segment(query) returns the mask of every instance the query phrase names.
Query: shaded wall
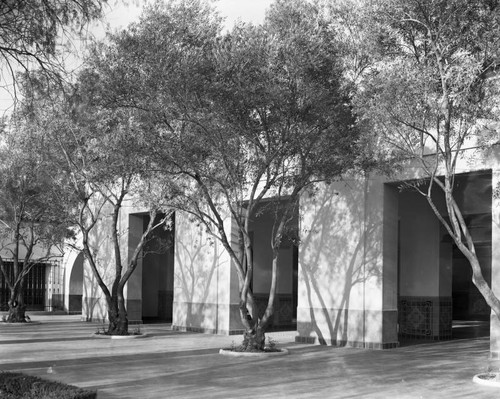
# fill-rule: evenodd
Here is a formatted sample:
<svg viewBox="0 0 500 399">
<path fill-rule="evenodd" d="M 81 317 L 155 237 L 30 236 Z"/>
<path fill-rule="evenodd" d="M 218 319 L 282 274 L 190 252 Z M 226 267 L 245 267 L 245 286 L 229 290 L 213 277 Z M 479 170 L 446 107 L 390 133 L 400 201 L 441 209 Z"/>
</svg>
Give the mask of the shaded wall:
<svg viewBox="0 0 500 399">
<path fill-rule="evenodd" d="M 294 326 L 296 322 L 297 290 L 297 269 L 298 265 L 297 248 L 295 244 L 298 232 L 298 214 L 296 214 L 287 227 L 286 232 L 279 251 L 278 264 L 278 274 L 274 313 L 271 324 L 275 326 Z M 272 275 L 272 251 L 271 242 L 273 225 L 276 217 L 274 209 L 264 203 L 257 212 L 249 227 L 253 243 L 254 272 L 252 289 L 259 308 L 259 316 L 263 315 L 267 306 Z"/>
<path fill-rule="evenodd" d="M 451 243 L 443 239 L 443 231 L 440 223 L 423 195 L 411 190 L 405 190 L 399 194 L 399 300 L 398 304 L 399 316 L 399 333 L 403 336 L 434 339 L 450 338 L 452 331 L 452 290 Z"/>
</svg>

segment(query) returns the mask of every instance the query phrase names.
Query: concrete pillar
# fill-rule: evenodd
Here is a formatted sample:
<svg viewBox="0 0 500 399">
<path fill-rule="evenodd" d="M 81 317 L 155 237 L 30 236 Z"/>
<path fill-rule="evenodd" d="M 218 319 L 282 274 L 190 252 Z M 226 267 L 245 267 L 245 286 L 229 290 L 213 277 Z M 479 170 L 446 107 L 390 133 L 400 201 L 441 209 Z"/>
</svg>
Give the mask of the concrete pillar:
<svg viewBox="0 0 500 399">
<path fill-rule="evenodd" d="M 296 341 L 383 349 L 397 346 L 397 220 L 397 196 L 393 188 L 385 187 L 382 180 L 358 178 L 346 182 L 323 186 L 313 197 L 304 197 L 301 202 L 300 219 L 300 233 L 297 326 L 299 335 Z"/>
<path fill-rule="evenodd" d="M 114 253 L 111 235 L 111 205 L 106 205 L 101 212 L 100 220 L 93 228 L 89 237 L 89 244 L 92 250 L 96 255 L 95 259 L 96 264 L 105 283 L 110 287 L 111 278 L 114 274 Z M 83 282 L 82 307 L 82 321 L 106 322 L 108 317 L 106 301 L 103 293 L 96 279 L 87 259 L 84 259 Z"/>
<path fill-rule="evenodd" d="M 47 263 L 45 267 L 44 280 L 45 285 L 44 300 L 44 311 L 51 311 L 55 310 L 53 306 L 54 306 L 55 292 L 55 265 L 52 263 Z"/>
<path fill-rule="evenodd" d="M 218 240 L 212 237 L 201 227 L 185 214 L 178 212 L 176 216 L 175 243 L 175 266 L 173 316 L 172 327 L 178 330 L 225 334 L 240 333 L 242 327 L 239 321 L 238 306 L 238 285 L 229 255 Z M 226 227 L 226 232 L 231 232 L 231 220 L 228 216 Z"/>
<path fill-rule="evenodd" d="M 105 322 L 108 318 L 106 301 L 105 300 L 104 295 L 98 284 L 94 274 L 90 267 L 88 261 L 84 258 L 83 271 L 83 279 L 84 283 L 83 287 L 82 304 L 82 321 Z"/>
<path fill-rule="evenodd" d="M 382 217 L 383 221 L 382 230 L 383 249 L 382 258 L 382 329 L 382 341 L 386 347 L 392 347 L 397 346 L 398 338 L 397 332 L 398 314 L 398 262 L 399 204 L 398 191 L 396 187 L 385 184 L 383 186 L 383 210 Z"/>
<path fill-rule="evenodd" d="M 491 240 L 492 246 L 491 269 L 491 287 L 498 298 L 500 295 L 500 199 L 498 195 L 493 194 L 492 199 L 492 231 Z M 492 310 L 490 318 L 490 354 L 492 359 L 500 359 L 500 321 Z M 498 167 L 492 170 L 492 183 L 493 193 L 495 193 L 500 185 L 500 170 Z"/>
</svg>

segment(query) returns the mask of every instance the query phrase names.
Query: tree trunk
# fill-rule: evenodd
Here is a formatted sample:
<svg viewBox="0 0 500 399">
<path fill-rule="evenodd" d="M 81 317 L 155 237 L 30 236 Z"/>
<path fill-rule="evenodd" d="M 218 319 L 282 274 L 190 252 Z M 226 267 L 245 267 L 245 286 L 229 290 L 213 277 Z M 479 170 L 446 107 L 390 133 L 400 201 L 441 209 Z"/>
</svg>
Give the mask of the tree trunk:
<svg viewBox="0 0 500 399">
<path fill-rule="evenodd" d="M 108 309 L 108 315 L 109 321 L 107 334 L 112 335 L 128 335 L 128 320 L 127 315 L 120 312 L 116 312 L 115 310 L 109 311 Z"/>
<path fill-rule="evenodd" d="M 115 299 L 109 307 L 108 312 L 108 317 L 109 321 L 107 334 L 111 335 L 128 335 L 128 320 L 127 313 L 125 309 L 124 304 Z"/>
<path fill-rule="evenodd" d="M 8 301 L 9 311 L 7 318 L 7 322 L 12 323 L 24 323 L 27 321 L 25 312 L 26 310 L 26 304 L 25 306 L 22 293 L 14 293 Z"/>
<path fill-rule="evenodd" d="M 472 281 L 483 297 L 487 303 L 493 311 L 498 319 L 500 320 L 500 302 L 498 298 L 488 284 L 484 278 L 479 261 L 475 252 L 471 251 L 466 251 L 459 247 L 462 253 L 465 255 L 469 262 L 472 269 Z"/>
<path fill-rule="evenodd" d="M 450 182 L 451 178 L 446 175 L 446 186 L 437 179 L 433 179 L 443 191 L 445 196 L 448 216 L 451 218 L 449 224 L 442 216 L 435 205 L 430 194 L 427 195 L 427 200 L 435 214 L 454 241 L 457 247 L 466 258 L 472 270 L 472 281 L 496 316 L 500 321 L 500 301 L 484 278 L 476 252 L 474 242 L 470 233 L 469 228 L 466 223 L 464 217 L 453 196 L 453 188 Z"/>
<path fill-rule="evenodd" d="M 258 326 L 251 330 L 247 330 L 244 332 L 244 336 L 243 340 L 242 345 L 243 350 L 247 352 L 259 352 L 264 350 L 265 344 L 265 330 Z"/>
<path fill-rule="evenodd" d="M 259 322 L 257 306 L 251 292 L 247 292 L 251 303 L 252 315 L 248 310 L 248 301 L 240 300 L 239 310 L 242 323 L 245 328 L 243 335 L 243 341 L 241 345 L 242 350 L 250 352 L 263 351 L 265 344 L 265 337 L 264 330 Z"/>
</svg>

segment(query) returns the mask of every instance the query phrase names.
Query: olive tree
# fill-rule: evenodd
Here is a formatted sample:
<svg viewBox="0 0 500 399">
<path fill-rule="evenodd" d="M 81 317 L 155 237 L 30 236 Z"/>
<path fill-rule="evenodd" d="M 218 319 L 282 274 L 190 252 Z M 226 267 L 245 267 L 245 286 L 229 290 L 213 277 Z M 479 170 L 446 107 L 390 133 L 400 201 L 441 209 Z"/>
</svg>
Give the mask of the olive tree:
<svg viewBox="0 0 500 399">
<path fill-rule="evenodd" d="M 402 2 L 387 0 L 379 0 L 366 5 L 371 15 L 371 27 L 376 26 L 377 35 L 372 36 L 372 62 L 363 77 L 357 99 L 359 113 L 376 134 L 382 152 L 387 158 L 412 162 L 425 182 L 420 181 L 410 185 L 423 195 L 457 247 L 468 260 L 472 269 L 472 281 L 496 315 L 500 318 L 500 301 L 484 278 L 469 227 L 456 199 L 455 186 L 457 168 L 467 149 L 474 145 L 483 150 L 490 147 L 492 135 L 497 129 L 499 97 L 497 77 L 500 59 L 500 9 L 497 1 L 426 1 L 414 0 Z M 445 213 L 439 210 L 434 199 L 439 196 L 445 199 Z"/>
<path fill-rule="evenodd" d="M 312 3 L 295 1 L 277 1 L 270 9 L 263 25 L 240 24 L 228 33 L 222 34 L 220 19 L 206 2 L 192 0 L 187 2 L 157 3 L 145 11 L 140 21 L 96 49 L 93 60 L 99 85 L 106 88 L 98 101 L 108 106 L 139 111 L 151 122 L 150 153 L 156 169 L 168 176 L 182 176 L 174 206 L 194 217 L 215 239 L 219 240 L 232 259 L 239 280 L 239 310 L 245 330 L 243 347 L 248 350 L 263 349 L 266 329 L 274 312 L 279 250 L 302 193 L 317 182 L 338 179 L 355 164 L 358 136 L 350 106 L 350 88 L 343 84 L 343 66 L 336 32 L 332 30 L 322 8 Z M 276 214 L 271 243 L 272 257 L 269 299 L 264 314 L 259 316 L 251 287 L 254 271 L 252 242 L 249 232 L 250 222 L 262 208 L 264 202 Z M 225 221 L 229 214 L 236 227 L 236 240 Z"/>
<path fill-rule="evenodd" d="M 57 91 L 57 87 L 46 87 L 46 80 L 40 80 L 32 95 L 30 121 L 33 131 L 48 142 L 50 151 L 47 157 L 51 170 L 56 170 L 60 177 L 57 188 L 68 223 L 73 233 L 73 240 L 67 240 L 66 245 L 82 252 L 104 296 L 107 308 L 108 335 L 128 335 L 128 322 L 125 293 L 126 284 L 136 269 L 140 258 L 146 254 L 145 247 L 156 228 L 168 228 L 171 213 L 165 204 L 168 196 L 168 184 L 157 179 L 148 164 L 148 160 L 144 155 L 144 126 L 140 119 L 135 118 L 134 110 L 109 110 L 93 103 L 93 95 L 100 89 L 90 77 L 88 70 L 83 70 L 76 84 Z M 125 207 L 131 205 L 139 207 L 148 213 L 149 219 L 129 257 L 126 252 L 130 249 L 122 238 L 125 232 L 121 229 L 120 219 Z M 106 231 L 105 235 L 100 237 L 97 231 Z"/>
<path fill-rule="evenodd" d="M 24 73 L 37 70 L 42 71 L 46 78 L 55 78 L 60 79 L 64 70 L 63 58 L 60 54 L 64 48 L 63 44 L 73 41 L 84 32 L 90 22 L 101 17 L 106 0 L 62 0 L 40 1 L 16 0 L 5 0 L 0 3 L 0 66 L 2 71 L 1 78 L 3 87 L 16 99 L 19 87 L 17 73 Z"/>
<path fill-rule="evenodd" d="M 33 268 L 40 267 L 45 263 L 63 257 L 63 241 L 69 234 L 67 220 L 63 211 L 64 207 L 57 192 L 59 174 L 47 161 L 45 156 L 48 144 L 44 139 L 32 134 L 30 125 L 26 123 L 25 114 L 17 111 L 1 129 L 0 144 L 0 269 L 9 292 L 7 322 L 26 322 L 25 288 L 27 279 Z"/>
</svg>

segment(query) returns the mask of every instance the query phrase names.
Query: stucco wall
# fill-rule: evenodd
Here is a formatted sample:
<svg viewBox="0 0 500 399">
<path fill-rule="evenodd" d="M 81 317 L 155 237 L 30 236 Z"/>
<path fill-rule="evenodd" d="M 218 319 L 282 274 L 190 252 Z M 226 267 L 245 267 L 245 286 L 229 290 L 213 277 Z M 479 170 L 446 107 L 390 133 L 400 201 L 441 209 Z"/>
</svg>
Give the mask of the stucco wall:
<svg viewBox="0 0 500 399">
<path fill-rule="evenodd" d="M 89 243 L 95 255 L 96 264 L 105 283 L 110 286 L 114 272 L 114 254 L 111 237 L 110 221 L 111 223 L 110 207 L 105 207 L 102 216 L 97 224 L 92 231 L 89 239 Z M 105 298 L 87 259 L 84 260 L 82 311 L 82 320 L 101 322 L 107 320 L 107 310 Z M 126 252 L 122 255 L 126 256 Z"/>
<path fill-rule="evenodd" d="M 492 196 L 492 241 L 491 280 L 492 288 L 496 295 L 500 295 L 500 198 L 498 194 Z M 491 316 L 490 333 L 490 349 L 491 357 L 495 359 L 500 359 L 500 319 L 492 312 Z M 492 178 L 492 185 L 495 190 L 500 187 L 500 168 L 497 164 L 493 169 Z"/>
<path fill-rule="evenodd" d="M 185 214 L 176 213 L 175 251 L 173 325 L 175 329 L 226 333 L 236 328 L 235 309 L 236 303 L 231 300 L 238 299 L 230 294 L 235 283 L 229 256 L 220 242 L 208 235 L 204 229 L 199 226 Z M 227 222 L 228 231 L 232 228 L 228 217 Z"/>
<path fill-rule="evenodd" d="M 109 290 L 115 274 L 115 258 L 112 237 L 111 215 L 112 211 L 111 206 L 106 205 L 101 212 L 101 217 L 91 233 L 89 242 L 95 257 L 96 265 Z M 134 207 L 130 201 L 126 201 L 119 216 L 118 231 L 120 239 L 120 253 L 122 264 L 125 269 L 143 230 L 143 216 L 138 213 L 144 210 Z M 87 259 L 84 259 L 84 278 L 82 319 L 92 321 L 101 321 L 107 319 L 107 309 L 104 295 L 91 269 Z M 129 321 L 133 323 L 142 321 L 142 259 L 129 280 L 124 290 Z"/>
<path fill-rule="evenodd" d="M 384 226 L 392 230 L 397 219 L 392 215 L 387 215 L 384 221 L 384 201 L 394 200 L 392 191 L 386 191 L 382 181 L 360 179 L 324 186 L 313 196 L 304 197 L 301 204 L 299 263 L 298 322 L 299 339 L 308 342 L 319 342 L 328 344 L 347 343 L 355 345 L 392 344 L 395 337 L 383 328 L 386 323 L 395 323 L 395 272 L 387 272 L 384 279 L 384 255 L 387 259 L 387 269 L 395 269 L 396 247 L 392 244 L 383 248 Z"/>
<path fill-rule="evenodd" d="M 429 294 L 445 292 L 443 268 L 426 269 L 435 263 L 443 265 L 449 257 L 449 247 L 443 247 L 441 229 L 423 205 L 405 201 L 394 182 L 421 177 L 419 170 L 410 165 L 390 180 L 370 176 L 350 179 L 322 187 L 312 196 L 304 195 L 301 201 L 299 227 L 300 233 L 298 291 L 298 325 L 299 339 L 305 342 L 346 343 L 366 347 L 390 347 L 397 342 L 398 231 L 399 207 L 402 215 L 411 213 L 416 220 L 402 235 L 401 246 L 406 248 L 401 260 L 409 266 L 409 271 L 401 282 L 401 292 L 410 295 L 417 292 Z M 238 290 L 237 278 L 228 255 L 219 243 L 211 240 L 203 230 L 184 215 L 177 214 L 175 242 L 174 325 L 181 329 L 197 328 L 201 331 L 224 332 L 234 331 L 241 327 L 237 310 Z M 488 168 L 493 169 L 493 189 L 500 183 L 496 146 L 490 154 L 472 155 L 458 164 L 457 172 L 463 173 Z M 493 195 L 492 220 L 492 285 L 495 292 L 500 292 L 500 256 L 497 242 L 500 242 L 499 199 Z M 86 267 L 84 274 L 84 298 L 97 300 L 87 305 L 95 315 L 102 314 L 103 305 L 97 287 Z M 473 187 L 459 199 L 465 210 L 471 209 L 488 211 L 488 195 Z M 99 264 L 104 271 L 111 263 L 112 255 L 107 229 L 100 226 L 94 238 L 104 255 Z M 492 352 L 499 352 L 500 323 L 492 315 Z M 424 232 L 428 235 L 416 240 L 417 231 Z M 122 228 L 128 229 L 128 221 L 123 218 Z M 290 283 L 283 279 L 286 286 Z"/>
</svg>

